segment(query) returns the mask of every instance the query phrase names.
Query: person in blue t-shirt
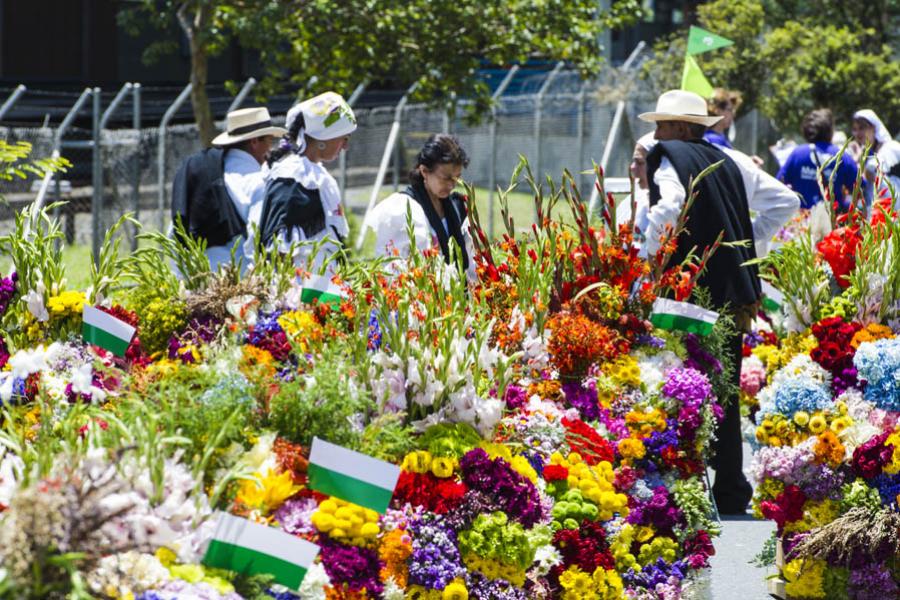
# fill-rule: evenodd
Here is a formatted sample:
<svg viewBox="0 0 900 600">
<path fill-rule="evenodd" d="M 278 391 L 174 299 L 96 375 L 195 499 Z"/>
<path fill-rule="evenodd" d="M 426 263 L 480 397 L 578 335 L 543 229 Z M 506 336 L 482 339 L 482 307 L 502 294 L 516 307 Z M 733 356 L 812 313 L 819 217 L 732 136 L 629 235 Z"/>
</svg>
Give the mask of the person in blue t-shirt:
<svg viewBox="0 0 900 600">
<path fill-rule="evenodd" d="M 838 200 L 841 211 L 849 208 L 849 196 L 855 185 L 858 173 L 857 163 L 846 153 L 841 156 L 839 163 L 831 159 L 839 153 L 839 149 L 831 143 L 834 129 L 833 115 L 829 109 L 817 109 L 807 114 L 802 123 L 802 133 L 808 144 L 799 145 L 793 150 L 779 170 L 776 177 L 790 187 L 801 196 L 801 208 L 811 208 L 823 199 L 817 176 L 820 167 L 825 166 L 822 172 L 823 184 L 826 186 L 836 168 L 833 185 L 830 195 L 832 200 Z"/>
</svg>

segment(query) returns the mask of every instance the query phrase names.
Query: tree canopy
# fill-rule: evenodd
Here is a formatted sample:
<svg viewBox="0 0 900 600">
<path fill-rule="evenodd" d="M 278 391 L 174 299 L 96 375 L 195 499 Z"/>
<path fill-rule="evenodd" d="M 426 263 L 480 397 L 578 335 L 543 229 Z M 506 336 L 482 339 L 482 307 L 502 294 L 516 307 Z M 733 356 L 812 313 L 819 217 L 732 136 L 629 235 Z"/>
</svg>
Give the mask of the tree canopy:
<svg viewBox="0 0 900 600">
<path fill-rule="evenodd" d="M 782 130 L 797 131 L 804 115 L 812 109 L 823 107 L 831 108 L 838 121 L 847 126 L 853 112 L 860 108 L 872 108 L 888 122 L 900 123 L 900 63 L 895 62 L 890 44 L 896 35 L 896 23 L 900 15 L 900 1 L 876 0 L 877 9 L 833 0 L 814 2 L 803 0 L 715 0 L 698 6 L 697 17 L 699 26 L 736 41 L 733 46 L 696 56 L 697 62 L 714 86 L 738 90 L 744 94 L 744 110 L 758 108 Z M 679 87 L 687 32 L 683 29 L 656 43 L 656 57 L 645 64 L 642 73 L 659 90 Z"/>
<path fill-rule="evenodd" d="M 233 40 L 260 53 L 265 73 L 260 82 L 260 93 L 269 93 L 287 86 L 303 88 L 316 76 L 316 89 L 330 89 L 346 94 L 362 81 L 390 80 L 404 86 L 419 82 L 416 97 L 441 106 L 455 97 L 473 99 L 472 110 L 478 114 L 489 106 L 490 90 L 476 74 L 483 64 L 505 65 L 537 58 L 552 61 L 563 60 L 586 75 L 595 74 L 601 63 L 600 32 L 632 22 L 640 13 L 640 0 L 613 0 L 609 9 L 601 12 L 597 0 L 342 0 L 338 3 L 328 0 L 144 0 L 124 12 L 121 19 L 132 27 L 151 23 L 171 33 L 173 20 L 177 20 L 190 41 L 192 57 L 192 82 L 195 88 L 206 85 L 206 61 Z M 205 92 L 195 91 L 192 100 L 202 136 L 208 141 L 212 135 L 212 121 Z M 147 49 L 148 56 L 172 46 L 170 38 Z"/>
</svg>

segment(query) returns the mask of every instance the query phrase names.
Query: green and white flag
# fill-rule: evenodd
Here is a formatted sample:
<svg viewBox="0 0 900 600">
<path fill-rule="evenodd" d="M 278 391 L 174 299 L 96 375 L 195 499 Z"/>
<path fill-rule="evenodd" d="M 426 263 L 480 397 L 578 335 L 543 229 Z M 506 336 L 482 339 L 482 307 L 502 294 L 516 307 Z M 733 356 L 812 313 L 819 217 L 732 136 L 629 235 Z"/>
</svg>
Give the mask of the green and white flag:
<svg viewBox="0 0 900 600">
<path fill-rule="evenodd" d="M 343 291 L 339 286 L 334 284 L 329 276 L 310 276 L 302 281 L 301 301 L 308 304 L 317 299 L 321 303 L 325 303 L 339 305 L 345 295 Z"/>
<path fill-rule="evenodd" d="M 319 546 L 278 529 L 257 523 L 226 513 L 220 513 L 217 527 L 202 560 L 203 564 L 210 567 L 225 569 L 246 575 L 266 574 L 273 576 L 276 582 L 292 590 L 298 590 L 307 571 L 314 561 L 319 551 Z"/>
<path fill-rule="evenodd" d="M 85 342 L 96 345 L 120 357 L 124 355 L 136 331 L 134 327 L 127 323 L 118 319 L 103 311 L 85 304 L 83 310 L 83 323 L 82 334 Z"/>
<path fill-rule="evenodd" d="M 732 45 L 733 41 L 703 29 L 695 26 L 690 26 L 687 48 L 688 55 L 694 55 Z"/>
<path fill-rule="evenodd" d="M 771 312 L 777 312 L 781 310 L 784 304 L 784 297 L 782 293 L 770 283 L 764 280 L 761 281 L 763 295 L 762 304 L 765 309 Z"/>
<path fill-rule="evenodd" d="M 308 469 L 309 487 L 320 492 L 370 509 L 380 513 L 385 513 L 400 475 L 400 468 L 393 464 L 330 443 L 315 437 L 310 452 Z"/>
<path fill-rule="evenodd" d="M 654 326 L 669 330 L 678 330 L 701 335 L 707 335 L 711 333 L 718 318 L 718 313 L 689 303 L 662 298 L 658 298 L 655 302 L 650 316 L 650 320 Z"/>
</svg>

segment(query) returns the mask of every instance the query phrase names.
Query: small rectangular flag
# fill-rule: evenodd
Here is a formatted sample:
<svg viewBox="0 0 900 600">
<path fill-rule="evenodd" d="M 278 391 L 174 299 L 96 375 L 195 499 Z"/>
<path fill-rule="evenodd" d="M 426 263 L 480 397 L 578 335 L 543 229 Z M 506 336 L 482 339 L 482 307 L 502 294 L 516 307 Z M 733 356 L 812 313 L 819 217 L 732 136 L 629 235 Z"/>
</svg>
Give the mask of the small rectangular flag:
<svg viewBox="0 0 900 600">
<path fill-rule="evenodd" d="M 316 299 L 321 303 L 326 303 L 335 305 L 339 305 L 345 295 L 342 289 L 337 285 L 332 282 L 330 277 L 326 276 L 310 276 L 302 281 L 301 301 L 308 304 L 312 303 Z"/>
<path fill-rule="evenodd" d="M 308 469 L 309 487 L 320 492 L 370 509 L 380 513 L 385 513 L 400 475 L 400 467 L 389 463 L 330 443 L 315 437 L 310 452 Z"/>
<path fill-rule="evenodd" d="M 96 345 L 120 357 L 124 355 L 136 331 L 134 327 L 127 323 L 118 319 L 103 311 L 85 304 L 83 310 L 83 339 L 88 343 Z"/>
<path fill-rule="evenodd" d="M 782 293 L 770 283 L 764 280 L 761 281 L 763 295 L 764 294 L 762 302 L 764 308 L 771 312 L 777 312 L 781 310 L 784 304 L 784 297 Z"/>
<path fill-rule="evenodd" d="M 695 26 L 690 26 L 687 48 L 688 55 L 694 55 L 732 45 L 733 41 L 703 29 Z"/>
<path fill-rule="evenodd" d="M 203 564 L 215 568 L 220 568 L 246 575 L 266 574 L 273 576 L 276 582 L 292 590 L 298 590 L 307 571 L 314 561 L 319 551 L 319 546 L 278 529 L 257 523 L 226 513 L 220 513 L 217 527 L 203 558 Z"/>
<path fill-rule="evenodd" d="M 701 335 L 707 335 L 711 333 L 718 318 L 718 313 L 689 303 L 662 298 L 658 298 L 655 302 L 649 319 L 653 325 L 662 329 L 673 330 L 678 330 Z"/>
</svg>

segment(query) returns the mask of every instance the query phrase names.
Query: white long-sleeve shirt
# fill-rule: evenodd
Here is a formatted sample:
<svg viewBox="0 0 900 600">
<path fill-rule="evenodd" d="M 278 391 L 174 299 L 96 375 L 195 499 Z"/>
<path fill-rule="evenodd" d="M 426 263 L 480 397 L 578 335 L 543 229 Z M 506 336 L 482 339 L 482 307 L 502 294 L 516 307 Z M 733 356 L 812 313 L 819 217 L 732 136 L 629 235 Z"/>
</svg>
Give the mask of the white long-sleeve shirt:
<svg viewBox="0 0 900 600">
<path fill-rule="evenodd" d="M 242 219 L 247 223 L 251 207 L 262 204 L 265 184 L 265 174 L 259 162 L 250 154 L 242 150 L 233 148 L 226 152 L 224 160 L 224 183 L 230 197 Z M 215 272 L 220 264 L 227 263 L 231 261 L 231 248 L 238 239 L 234 239 L 225 245 L 208 247 L 206 253 L 212 271 Z M 244 240 L 240 240 L 236 249 L 236 259 L 240 260 L 244 254 Z"/>
<path fill-rule="evenodd" d="M 796 194 L 772 176 L 756 166 L 748 156 L 736 150 L 721 149 L 735 163 L 740 171 L 752 217 L 751 222 L 758 255 L 763 254 L 769 241 L 779 229 L 799 209 L 800 201 Z M 659 187 L 660 199 L 657 204 L 644 210 L 640 206 L 636 212 L 636 224 L 645 235 L 646 240 L 642 250 L 651 256 L 659 249 L 660 239 L 668 226 L 674 227 L 685 203 L 686 191 L 669 159 L 664 156 L 654 175 L 654 183 Z"/>
</svg>

